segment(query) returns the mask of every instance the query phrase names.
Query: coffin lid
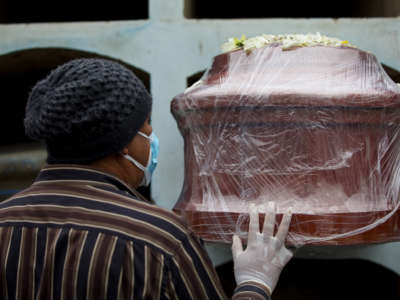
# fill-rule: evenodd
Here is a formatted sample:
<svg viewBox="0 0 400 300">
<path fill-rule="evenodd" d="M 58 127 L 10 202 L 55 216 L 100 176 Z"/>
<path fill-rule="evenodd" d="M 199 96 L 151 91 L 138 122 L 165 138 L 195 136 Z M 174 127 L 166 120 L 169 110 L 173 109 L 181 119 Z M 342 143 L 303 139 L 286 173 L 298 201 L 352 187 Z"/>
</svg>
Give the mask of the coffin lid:
<svg viewBox="0 0 400 300">
<path fill-rule="evenodd" d="M 371 108 L 400 107 L 400 87 L 391 80 L 373 54 L 356 48 L 320 46 L 302 47 L 284 51 L 279 43 L 248 52 L 241 50 L 233 51 L 215 56 L 211 67 L 199 82 L 174 98 L 172 105 L 172 111 L 200 110 L 227 107 L 267 107 L 284 106 L 295 107 L 299 106 L 318 107 L 348 107 Z"/>
</svg>

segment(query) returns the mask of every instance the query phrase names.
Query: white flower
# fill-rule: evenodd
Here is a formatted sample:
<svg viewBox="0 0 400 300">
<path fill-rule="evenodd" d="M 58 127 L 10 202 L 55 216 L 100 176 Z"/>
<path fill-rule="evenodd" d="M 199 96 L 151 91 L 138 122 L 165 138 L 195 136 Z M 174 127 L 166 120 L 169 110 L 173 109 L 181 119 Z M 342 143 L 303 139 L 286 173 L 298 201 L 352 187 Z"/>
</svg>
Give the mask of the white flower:
<svg viewBox="0 0 400 300">
<path fill-rule="evenodd" d="M 244 43 L 243 49 L 247 51 L 252 49 L 255 48 L 260 48 L 268 44 L 269 42 L 269 40 L 265 39 L 264 36 L 259 36 L 251 38 L 244 40 L 243 45 Z"/>
<path fill-rule="evenodd" d="M 229 38 L 228 42 L 227 42 L 223 44 L 222 44 L 221 48 L 222 52 L 227 52 L 232 51 L 240 48 L 236 45 L 236 44 L 234 40 L 234 38 Z"/>
<path fill-rule="evenodd" d="M 222 51 L 226 52 L 239 49 L 243 49 L 246 51 L 251 51 L 252 49 L 259 48 L 275 43 L 278 43 L 282 45 L 282 49 L 285 50 L 291 49 L 297 47 L 309 47 L 322 45 L 322 46 L 345 47 L 355 47 L 347 41 L 343 41 L 336 38 L 333 38 L 322 35 L 318 32 L 315 34 L 299 34 L 277 35 L 269 35 L 265 34 L 247 39 L 243 35 L 240 40 L 236 38 L 230 38 L 227 43 L 222 44 Z"/>
</svg>

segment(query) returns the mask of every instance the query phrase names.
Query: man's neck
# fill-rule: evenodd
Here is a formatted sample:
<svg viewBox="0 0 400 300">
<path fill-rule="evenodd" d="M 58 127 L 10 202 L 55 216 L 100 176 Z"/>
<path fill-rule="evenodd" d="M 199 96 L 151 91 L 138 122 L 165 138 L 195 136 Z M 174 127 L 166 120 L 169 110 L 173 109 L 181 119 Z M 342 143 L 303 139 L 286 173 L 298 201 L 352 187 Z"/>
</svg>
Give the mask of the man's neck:
<svg viewBox="0 0 400 300">
<path fill-rule="evenodd" d="M 90 167 L 97 169 L 100 171 L 106 172 L 118 178 L 123 181 L 132 188 L 136 188 L 140 185 L 141 177 L 140 170 L 136 170 L 135 168 L 131 168 L 129 161 L 126 161 L 126 159 L 119 155 L 111 155 L 106 157 L 89 164 Z M 129 168 L 126 167 L 129 166 Z"/>
</svg>

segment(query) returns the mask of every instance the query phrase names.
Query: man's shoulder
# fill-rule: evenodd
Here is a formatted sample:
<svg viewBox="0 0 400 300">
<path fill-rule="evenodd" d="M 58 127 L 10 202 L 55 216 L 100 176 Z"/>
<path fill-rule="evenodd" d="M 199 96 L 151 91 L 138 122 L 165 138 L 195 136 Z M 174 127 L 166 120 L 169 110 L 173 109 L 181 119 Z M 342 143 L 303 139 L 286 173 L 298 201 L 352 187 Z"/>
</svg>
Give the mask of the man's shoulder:
<svg viewBox="0 0 400 300">
<path fill-rule="evenodd" d="M 127 208 L 129 208 L 134 212 L 140 213 L 147 216 L 161 219 L 170 224 L 179 228 L 185 232 L 189 230 L 188 225 L 183 217 L 179 216 L 174 212 L 156 205 L 155 203 L 141 199 L 134 195 L 121 191 L 114 191 L 111 198 L 120 198 L 116 201 L 110 199 L 112 203 L 123 205 L 125 204 Z M 126 203 L 126 199 L 131 200 Z M 146 219 L 148 221 L 152 219 Z"/>
<path fill-rule="evenodd" d="M 162 242 L 170 247 L 176 247 L 187 239 L 192 233 L 185 219 L 172 211 L 158 206 L 152 203 L 141 200 L 135 196 L 119 191 L 117 193 L 113 193 L 109 200 L 116 208 L 116 212 L 128 218 L 133 225 L 126 229 L 129 231 L 134 229 L 141 233 L 138 235 L 134 235 L 134 237 L 140 238 L 147 242 L 153 243 L 153 241 Z M 124 207 L 124 211 L 120 209 Z"/>
<path fill-rule="evenodd" d="M 17 206 L 25 221 L 29 219 L 32 224 L 37 222 L 37 218 L 45 216 L 46 222 L 57 224 L 67 224 L 77 229 L 93 231 L 99 231 L 139 243 L 150 244 L 171 254 L 186 241 L 192 234 L 184 219 L 173 212 L 150 203 L 137 199 L 134 195 L 108 187 L 100 186 L 60 184 L 40 185 L 29 188 L 2 204 L 8 207 Z M 30 210 L 23 209 L 27 205 L 31 206 Z"/>
<path fill-rule="evenodd" d="M 187 223 L 183 217 L 178 215 L 172 211 L 158 206 L 156 204 L 146 203 L 139 200 L 133 200 L 132 207 L 133 211 L 144 215 L 139 217 L 146 223 L 146 226 L 150 226 L 172 237 L 177 241 L 181 241 L 186 239 L 191 233 L 191 231 Z M 134 215 L 138 217 L 135 213 Z"/>
</svg>

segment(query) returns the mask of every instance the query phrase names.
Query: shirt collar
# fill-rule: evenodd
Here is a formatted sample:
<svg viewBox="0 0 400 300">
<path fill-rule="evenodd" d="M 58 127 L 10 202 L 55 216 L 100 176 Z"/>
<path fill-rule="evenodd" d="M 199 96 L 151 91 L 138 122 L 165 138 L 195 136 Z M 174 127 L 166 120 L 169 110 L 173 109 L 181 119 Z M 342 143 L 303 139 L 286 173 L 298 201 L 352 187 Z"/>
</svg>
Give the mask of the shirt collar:
<svg viewBox="0 0 400 300">
<path fill-rule="evenodd" d="M 146 202 L 151 202 L 134 189 L 129 186 L 123 181 L 115 176 L 103 171 L 87 166 L 79 165 L 54 164 L 48 165 L 42 168 L 35 180 L 34 184 L 43 183 L 49 183 L 53 182 L 69 184 L 82 184 L 106 186 L 126 192 L 132 196 Z"/>
</svg>

